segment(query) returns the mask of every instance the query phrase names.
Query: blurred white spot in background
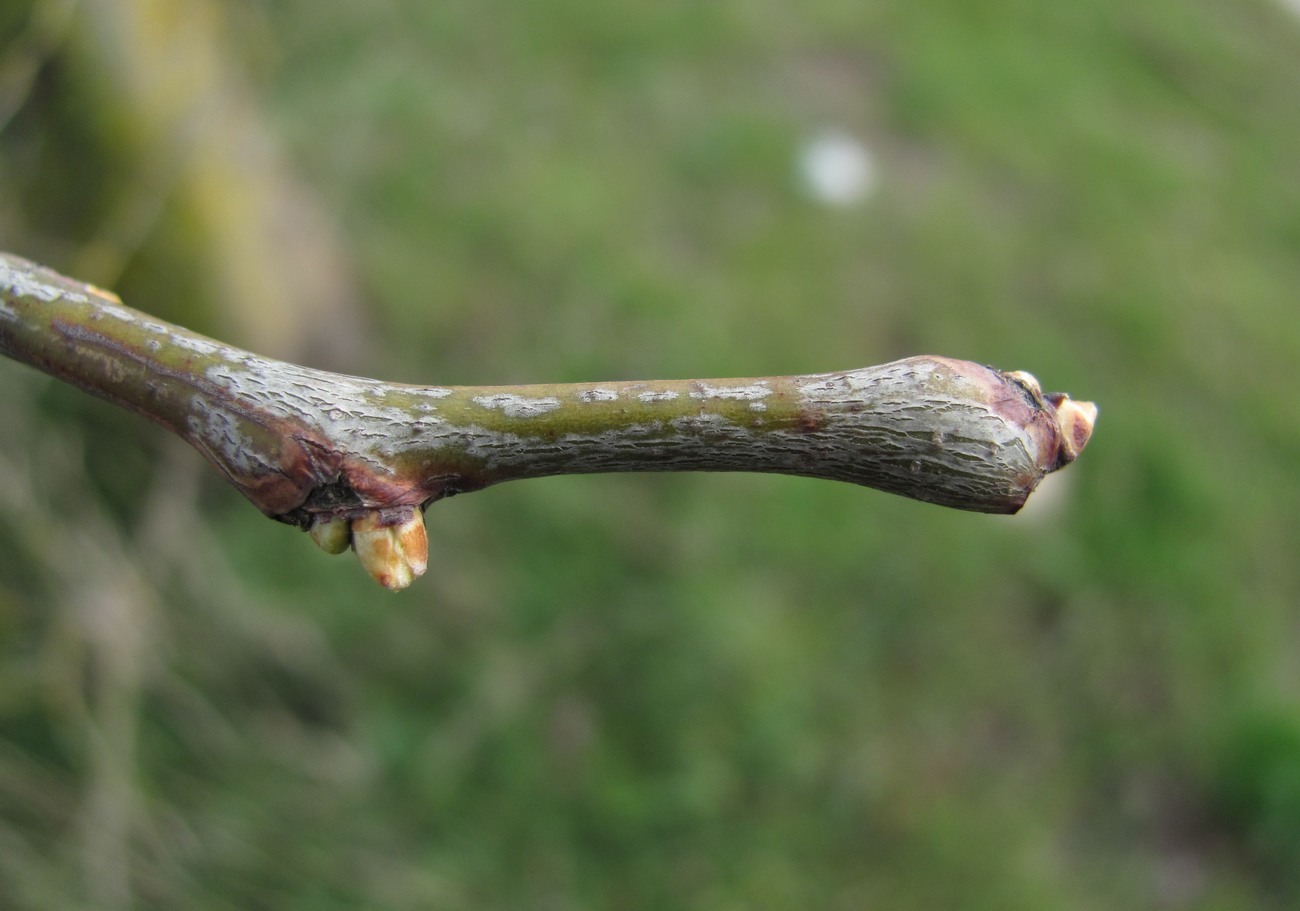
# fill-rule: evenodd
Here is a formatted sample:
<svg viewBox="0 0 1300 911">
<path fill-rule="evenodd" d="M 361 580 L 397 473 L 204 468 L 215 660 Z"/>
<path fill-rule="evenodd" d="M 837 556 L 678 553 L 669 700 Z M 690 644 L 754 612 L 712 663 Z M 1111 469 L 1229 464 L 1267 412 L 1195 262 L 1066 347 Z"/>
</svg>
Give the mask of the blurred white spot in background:
<svg viewBox="0 0 1300 911">
<path fill-rule="evenodd" d="M 1074 484 L 1073 475 L 1068 468 L 1064 471 L 1052 473 L 1044 477 L 1016 516 L 1015 521 L 1020 524 L 1045 525 L 1055 524 L 1067 511 L 1072 496 Z"/>
<path fill-rule="evenodd" d="M 864 201 L 875 188 L 877 177 L 875 162 L 867 148 L 854 137 L 840 131 L 827 131 L 816 136 L 806 143 L 800 153 L 799 172 L 802 186 L 811 197 L 827 205 L 850 206 Z"/>
<path fill-rule="evenodd" d="M 1295 15 L 1300 16 L 1300 0 L 1279 0 L 1279 2 L 1283 8 Z"/>
</svg>

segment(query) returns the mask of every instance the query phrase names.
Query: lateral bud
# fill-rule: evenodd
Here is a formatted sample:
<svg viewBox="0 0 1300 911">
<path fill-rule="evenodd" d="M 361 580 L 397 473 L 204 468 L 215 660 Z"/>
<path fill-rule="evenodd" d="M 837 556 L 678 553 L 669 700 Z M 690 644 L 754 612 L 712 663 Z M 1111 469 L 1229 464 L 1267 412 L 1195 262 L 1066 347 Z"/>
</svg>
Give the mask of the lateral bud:
<svg viewBox="0 0 1300 911">
<path fill-rule="evenodd" d="M 314 542 L 327 553 L 334 555 L 340 554 L 347 550 L 351 542 L 351 534 L 348 521 L 344 518 L 337 516 L 315 516 L 309 529 L 309 534 Z"/>
<path fill-rule="evenodd" d="M 404 507 L 399 509 L 371 510 L 351 522 L 352 545 L 362 565 L 373 578 L 390 591 L 399 591 L 407 587 L 427 570 L 428 541 L 422 513 L 417 507 Z"/>
</svg>

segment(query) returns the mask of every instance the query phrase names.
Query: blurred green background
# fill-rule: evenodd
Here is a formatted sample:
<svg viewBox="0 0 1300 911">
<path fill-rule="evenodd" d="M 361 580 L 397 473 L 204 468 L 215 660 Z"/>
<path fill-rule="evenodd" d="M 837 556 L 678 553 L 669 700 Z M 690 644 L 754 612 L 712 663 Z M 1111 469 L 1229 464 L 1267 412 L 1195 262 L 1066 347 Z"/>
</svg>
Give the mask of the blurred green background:
<svg viewBox="0 0 1300 911">
<path fill-rule="evenodd" d="M 8 361 L 0 370 L 0 907 L 16 909 L 811 909 L 1290 909 L 1300 904 L 1300 320 L 1300 17 L 1274 0 L 773 2 L 305 0 L 10 0 L 0 7 L 0 247 L 119 291 L 129 304 L 261 353 L 385 379 L 449 384 L 823 372 L 932 352 L 1023 370 L 1102 409 L 1089 450 L 1014 519 L 956 513 L 844 485 L 759 475 L 600 476 L 509 484 L 430 508 L 430 574 L 399 597 L 249 507 L 192 451 L 146 423 Z M 837 196 L 808 183 L 808 153 L 830 135 L 863 180 Z"/>
</svg>

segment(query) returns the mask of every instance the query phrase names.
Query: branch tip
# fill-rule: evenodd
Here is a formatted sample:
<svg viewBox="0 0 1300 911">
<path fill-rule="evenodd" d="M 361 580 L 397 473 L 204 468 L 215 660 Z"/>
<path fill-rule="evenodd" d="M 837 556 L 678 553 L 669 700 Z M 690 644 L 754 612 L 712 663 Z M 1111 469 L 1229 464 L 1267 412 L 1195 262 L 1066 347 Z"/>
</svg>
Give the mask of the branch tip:
<svg viewBox="0 0 1300 911">
<path fill-rule="evenodd" d="M 1098 407 L 1093 402 L 1080 402 L 1072 400 L 1065 394 L 1057 393 L 1048 397 L 1048 401 L 1055 407 L 1061 434 L 1061 440 L 1057 468 L 1075 461 L 1091 437 L 1098 414 Z"/>
</svg>

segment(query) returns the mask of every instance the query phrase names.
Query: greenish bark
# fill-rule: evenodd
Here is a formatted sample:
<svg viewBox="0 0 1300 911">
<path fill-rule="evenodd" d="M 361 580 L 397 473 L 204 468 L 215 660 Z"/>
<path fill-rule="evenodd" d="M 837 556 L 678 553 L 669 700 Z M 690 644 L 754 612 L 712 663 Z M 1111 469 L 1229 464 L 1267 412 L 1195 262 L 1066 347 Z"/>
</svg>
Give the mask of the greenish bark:
<svg viewBox="0 0 1300 911">
<path fill-rule="evenodd" d="M 1097 409 L 1061 395 L 1043 395 L 1033 377 L 943 357 L 915 357 L 871 368 L 807 376 L 482 387 L 412 386 L 334 374 L 271 360 L 225 345 L 125 307 L 116 297 L 15 257 L 0 254 L 0 351 L 152 419 L 192 443 L 252 502 L 273 518 L 314 530 L 314 537 L 337 550 L 340 525 L 379 515 L 388 528 L 408 523 L 432 500 L 512 479 L 562 474 L 620 471 L 763 471 L 847 481 L 950 507 L 994 513 L 1015 513 L 1045 474 L 1073 460 L 1088 440 Z"/>
</svg>

